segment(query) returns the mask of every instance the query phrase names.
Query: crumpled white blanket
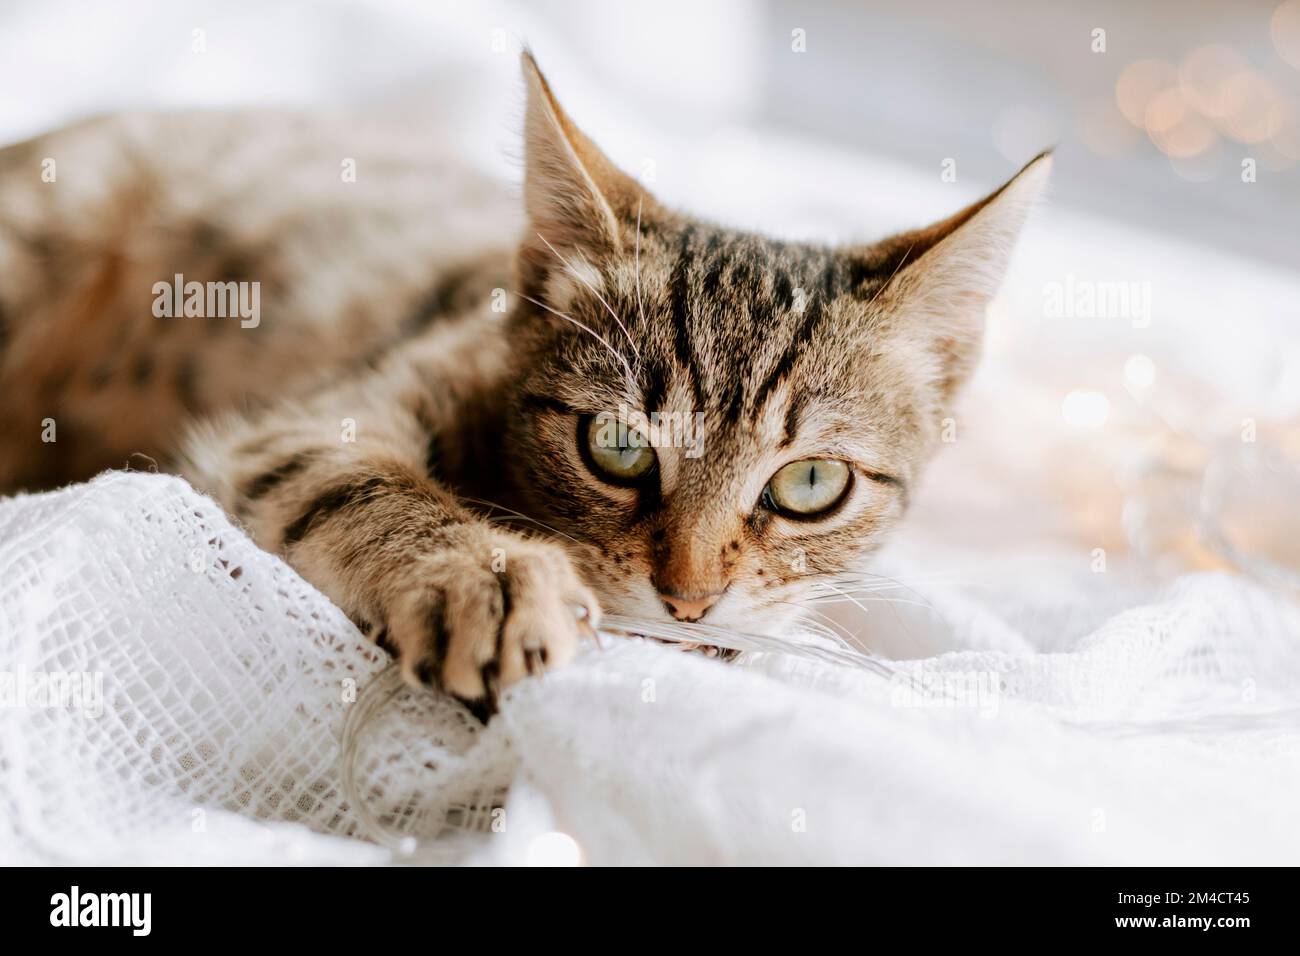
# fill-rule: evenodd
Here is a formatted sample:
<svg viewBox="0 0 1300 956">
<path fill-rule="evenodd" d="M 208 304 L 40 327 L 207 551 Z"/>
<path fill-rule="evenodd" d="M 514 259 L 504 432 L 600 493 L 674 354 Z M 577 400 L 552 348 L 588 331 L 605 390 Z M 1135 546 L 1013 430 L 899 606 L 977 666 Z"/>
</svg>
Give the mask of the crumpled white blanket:
<svg viewBox="0 0 1300 956">
<path fill-rule="evenodd" d="M 1296 863 L 1300 858 L 1294 795 L 1300 791 L 1300 611 L 1288 600 L 1229 573 L 1188 574 L 1102 616 L 1090 633 L 1076 637 L 1016 630 L 1034 615 L 999 616 L 999 609 L 947 585 L 922 583 L 913 590 L 928 610 L 908 623 L 921 644 L 951 644 L 950 651 L 870 671 L 771 652 L 732 666 L 662 645 L 611 637 L 569 667 L 514 689 L 487 730 L 432 694 L 402 691 L 357 735 L 352 756 L 364 814 L 348 804 L 340 748 L 348 713 L 373 697 L 387 659 L 360 637 L 346 617 L 280 560 L 258 549 L 209 501 L 176 477 L 114 472 L 58 492 L 0 501 L 0 863 L 381 863 L 385 862 L 792 863 Z M 895 609 L 864 602 L 866 630 Z"/>
</svg>

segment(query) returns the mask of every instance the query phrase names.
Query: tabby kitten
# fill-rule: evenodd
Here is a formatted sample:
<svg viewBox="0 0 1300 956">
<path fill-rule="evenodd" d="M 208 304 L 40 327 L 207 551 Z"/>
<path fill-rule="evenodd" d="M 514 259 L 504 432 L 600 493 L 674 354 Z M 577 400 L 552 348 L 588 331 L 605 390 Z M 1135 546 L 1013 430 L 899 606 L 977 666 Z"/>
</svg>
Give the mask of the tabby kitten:
<svg viewBox="0 0 1300 956">
<path fill-rule="evenodd" d="M 1051 160 L 1042 155 L 996 193 L 937 224 L 866 246 L 834 249 L 731 231 L 665 208 L 600 152 L 566 115 L 528 54 L 524 223 L 495 188 L 419 144 L 388 142 L 376 155 L 357 157 L 358 126 L 267 114 L 130 116 L 93 121 L 0 152 L 0 386 L 0 487 L 45 486 L 123 464 L 136 451 L 164 460 L 225 507 L 262 546 L 282 556 L 400 658 L 404 675 L 491 710 L 500 688 L 569 659 L 606 610 L 632 617 L 774 631 L 818 583 L 857 569 L 901 516 L 955 394 L 977 360 L 984 311 Z M 229 318 L 157 317 L 154 284 L 173 280 L 261 283 L 261 318 L 251 327 Z M 692 425 L 684 443 L 647 433 L 641 412 Z M 356 182 L 338 175 L 340 156 L 355 163 Z M 40 181 L 48 159 L 57 160 L 58 180 Z M 57 441 L 40 441 L 45 421 L 57 423 Z M 513 253 L 499 240 L 523 233 Z"/>
</svg>

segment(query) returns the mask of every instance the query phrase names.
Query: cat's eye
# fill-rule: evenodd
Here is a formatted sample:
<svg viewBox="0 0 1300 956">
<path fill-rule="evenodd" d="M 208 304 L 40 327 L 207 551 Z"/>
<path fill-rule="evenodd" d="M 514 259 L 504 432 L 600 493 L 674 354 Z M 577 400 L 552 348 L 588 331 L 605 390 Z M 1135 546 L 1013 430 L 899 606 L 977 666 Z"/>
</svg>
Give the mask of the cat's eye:
<svg viewBox="0 0 1300 956">
<path fill-rule="evenodd" d="M 764 493 L 764 503 L 773 510 L 797 517 L 812 517 L 828 511 L 840 502 L 846 494 L 850 479 L 850 469 L 844 462 L 832 459 L 808 459 L 787 464 L 772 476 Z"/>
<path fill-rule="evenodd" d="M 649 476 L 657 462 L 656 453 L 641 433 L 625 426 L 611 416 L 588 416 L 579 423 L 579 443 L 585 461 L 596 476 L 613 484 L 624 485 L 639 484 Z"/>
</svg>

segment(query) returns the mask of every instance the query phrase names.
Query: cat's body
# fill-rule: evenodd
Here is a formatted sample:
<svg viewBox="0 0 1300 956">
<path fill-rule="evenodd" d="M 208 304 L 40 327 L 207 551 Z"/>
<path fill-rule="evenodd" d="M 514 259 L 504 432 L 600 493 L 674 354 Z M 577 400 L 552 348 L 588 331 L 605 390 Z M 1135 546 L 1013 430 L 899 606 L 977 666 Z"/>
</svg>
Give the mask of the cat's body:
<svg viewBox="0 0 1300 956">
<path fill-rule="evenodd" d="M 566 117 L 528 58 L 526 218 L 506 193 L 444 159 L 393 147 L 360 156 L 357 130 L 278 115 L 128 117 L 85 124 L 0 151 L 0 492 L 80 479 L 142 453 L 177 468 L 401 657 L 406 675 L 490 705 L 499 687 L 566 659 L 602 611 L 767 630 L 788 618 L 811 587 L 855 569 L 901 515 L 953 394 L 977 356 L 981 314 L 1047 163 L 948 221 L 865 248 L 837 250 L 740 234 L 670 212 L 614 167 Z M 160 285 L 177 282 L 259 282 L 258 316 L 157 316 Z M 598 425 L 631 409 L 703 425 L 686 446 L 665 430 L 647 454 L 635 418 L 612 447 Z M 44 158 L 56 160 L 56 181 L 39 182 Z M 355 160 L 356 182 L 339 172 Z"/>
<path fill-rule="evenodd" d="M 95 119 L 0 151 L 0 395 L 0 487 L 49 487 L 125 464 L 133 453 L 170 461 L 186 428 L 199 416 L 260 407 L 374 358 L 394 341 L 451 313 L 477 311 L 493 289 L 510 285 L 512 245 L 524 222 L 517 198 L 419 141 L 402 140 L 388 128 L 369 135 L 352 120 L 258 112 L 125 115 Z M 257 282 L 260 319 L 155 315 L 155 282 L 173 284 L 178 274 L 187 282 Z M 57 442 L 31 442 L 32 418 L 56 420 Z M 361 171 L 352 182 L 345 161 Z"/>
</svg>

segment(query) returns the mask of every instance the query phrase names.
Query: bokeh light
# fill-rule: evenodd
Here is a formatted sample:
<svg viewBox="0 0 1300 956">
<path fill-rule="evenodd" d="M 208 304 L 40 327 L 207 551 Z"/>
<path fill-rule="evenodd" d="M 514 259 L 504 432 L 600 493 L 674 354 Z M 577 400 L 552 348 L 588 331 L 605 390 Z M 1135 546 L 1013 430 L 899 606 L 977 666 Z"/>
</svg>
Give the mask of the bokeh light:
<svg viewBox="0 0 1300 956">
<path fill-rule="evenodd" d="M 557 830 L 540 834 L 531 840 L 528 847 L 526 861 L 528 866 L 551 867 L 575 867 L 581 864 L 582 856 L 581 849 L 573 837 Z"/>
<path fill-rule="evenodd" d="M 1116 103 L 1124 117 L 1135 127 L 1144 128 L 1148 106 L 1157 95 L 1178 83 L 1178 71 L 1170 62 L 1154 59 L 1143 59 L 1130 64 L 1124 68 L 1116 82 Z"/>
<path fill-rule="evenodd" d="M 1287 0 L 1274 11 L 1270 25 L 1270 31 L 1274 47 L 1281 58 L 1291 66 L 1300 69 L 1300 0 Z"/>
<path fill-rule="evenodd" d="M 1100 428 L 1108 420 L 1110 412 L 1110 401 L 1103 392 L 1081 389 L 1072 391 L 1066 395 L 1062 403 L 1062 417 L 1067 424 L 1075 428 L 1088 429 Z"/>
<path fill-rule="evenodd" d="M 1226 167 L 1225 149 L 1222 140 L 1217 138 L 1208 150 L 1187 156 L 1168 155 L 1169 164 L 1176 174 L 1185 181 L 1196 183 L 1204 183 L 1214 180 Z"/>
<path fill-rule="evenodd" d="M 1224 102 L 1225 88 L 1229 78 L 1248 69 L 1248 65 L 1242 56 L 1233 49 L 1221 44 L 1213 44 L 1195 48 L 1184 57 L 1179 66 L 1179 85 L 1185 99 L 1200 113 L 1209 117 L 1222 117 L 1226 109 Z"/>
<path fill-rule="evenodd" d="M 1275 150 L 1283 157 L 1293 162 L 1300 159 L 1300 119 L 1293 110 L 1288 112 L 1285 122 L 1279 123 L 1278 128 L 1271 138 L 1270 143 Z"/>
<path fill-rule="evenodd" d="M 1133 354 L 1127 360 L 1124 367 L 1124 376 L 1125 382 L 1129 389 L 1136 393 L 1142 393 L 1148 390 L 1153 386 L 1156 376 L 1156 367 L 1151 358 L 1143 354 Z"/>
<path fill-rule="evenodd" d="M 1253 144 L 1265 141 L 1284 125 L 1287 109 L 1286 101 L 1269 79 L 1258 72 L 1247 70 L 1233 75 L 1225 81 L 1223 94 L 1224 112 L 1222 127 L 1227 134 L 1239 142 Z"/>
<path fill-rule="evenodd" d="M 1162 91 L 1149 101 L 1145 122 L 1148 135 L 1154 144 L 1164 153 L 1172 158 L 1185 158 L 1195 156 L 1205 152 L 1217 141 L 1217 134 L 1211 124 L 1193 111 L 1186 100 L 1180 87 L 1174 86 Z"/>
<path fill-rule="evenodd" d="M 1114 106 L 1129 125 L 1145 131 L 1152 144 L 1167 157 L 1177 176 L 1194 183 L 1215 179 L 1233 160 L 1229 140 L 1253 148 L 1248 155 L 1264 169 L 1283 170 L 1300 161 L 1300 114 L 1274 79 L 1250 65 L 1241 52 L 1220 42 L 1193 47 L 1176 65 L 1161 59 L 1142 59 L 1126 65 L 1116 80 Z M 1127 147 L 1108 122 L 1106 113 L 1092 104 L 1079 115 L 1080 136 L 1094 153 L 1104 156 L 1119 156 Z M 1300 0 L 1289 0 L 1276 9 L 1272 22 L 1273 42 L 1285 60 L 1300 67 Z"/>
</svg>

